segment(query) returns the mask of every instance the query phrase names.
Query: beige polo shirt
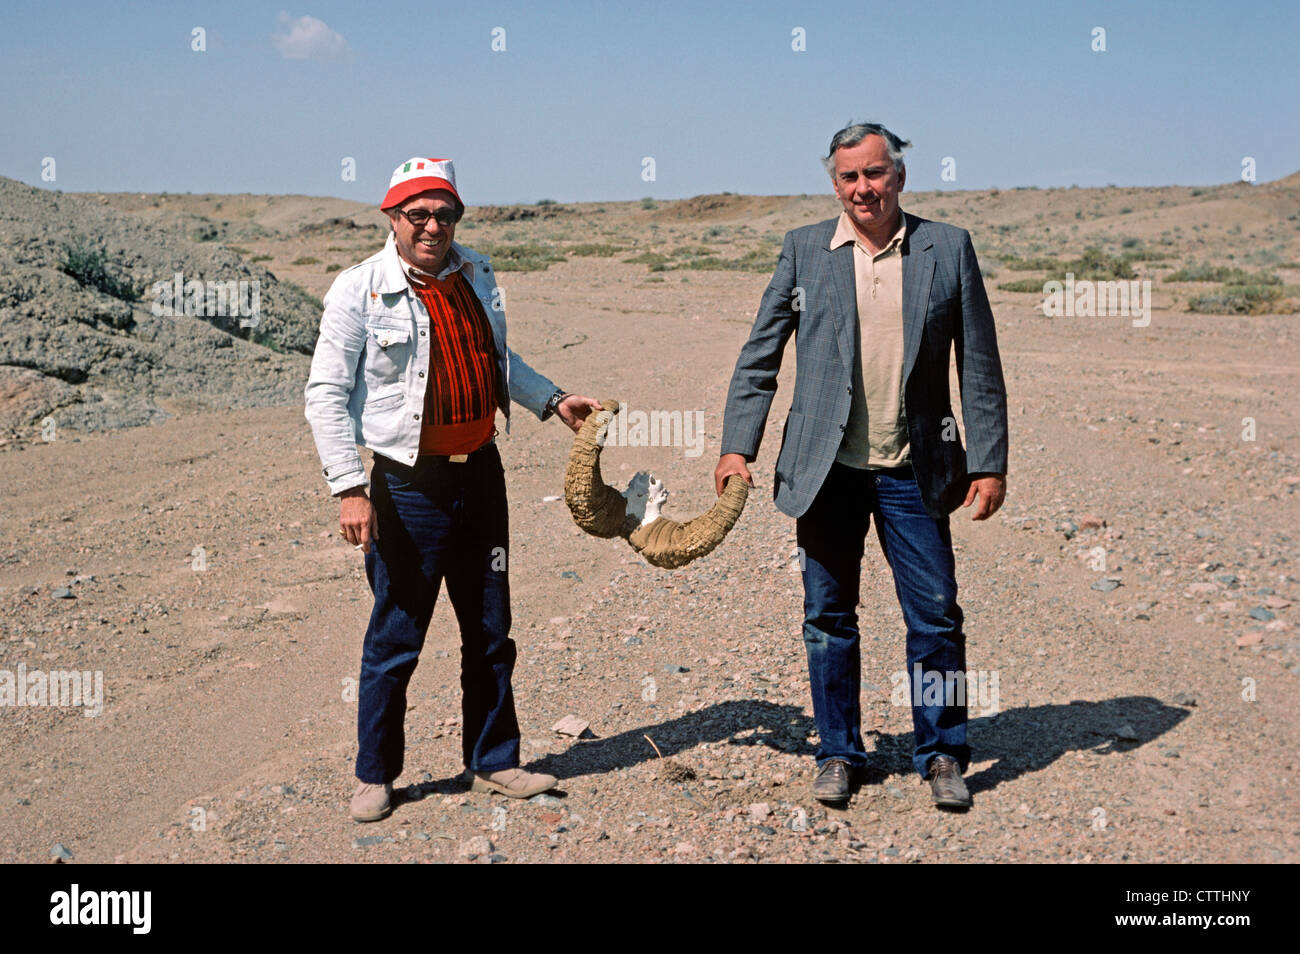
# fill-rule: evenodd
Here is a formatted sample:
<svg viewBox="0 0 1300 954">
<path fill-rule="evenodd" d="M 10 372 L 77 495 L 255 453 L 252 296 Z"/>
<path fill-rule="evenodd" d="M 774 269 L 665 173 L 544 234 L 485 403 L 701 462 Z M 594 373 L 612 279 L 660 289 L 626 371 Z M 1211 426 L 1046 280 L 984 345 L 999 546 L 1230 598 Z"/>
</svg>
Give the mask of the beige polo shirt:
<svg viewBox="0 0 1300 954">
<path fill-rule="evenodd" d="M 910 451 L 903 396 L 903 372 L 904 354 L 902 300 L 903 276 L 901 248 L 907 221 L 901 216 L 898 230 L 882 250 L 873 255 L 862 243 L 846 211 L 842 212 L 830 246 L 832 250 L 850 242 L 854 244 L 853 252 L 857 303 L 860 366 L 854 369 L 852 403 L 845 435 L 835 460 L 855 468 L 882 468 L 900 466 L 908 461 Z"/>
</svg>

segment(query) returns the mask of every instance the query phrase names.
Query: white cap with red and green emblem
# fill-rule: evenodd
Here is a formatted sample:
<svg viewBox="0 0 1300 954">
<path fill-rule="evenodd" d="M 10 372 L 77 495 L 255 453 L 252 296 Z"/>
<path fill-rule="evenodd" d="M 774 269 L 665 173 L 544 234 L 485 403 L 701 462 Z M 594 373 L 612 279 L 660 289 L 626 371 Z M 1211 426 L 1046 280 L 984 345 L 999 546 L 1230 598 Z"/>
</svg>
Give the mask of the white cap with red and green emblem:
<svg viewBox="0 0 1300 954">
<path fill-rule="evenodd" d="M 429 190 L 445 190 L 450 192 L 463 209 L 464 205 L 456 188 L 454 168 L 451 159 L 413 157 L 397 167 L 391 176 L 389 188 L 379 208 L 386 209 L 396 206 L 413 196 Z"/>
</svg>

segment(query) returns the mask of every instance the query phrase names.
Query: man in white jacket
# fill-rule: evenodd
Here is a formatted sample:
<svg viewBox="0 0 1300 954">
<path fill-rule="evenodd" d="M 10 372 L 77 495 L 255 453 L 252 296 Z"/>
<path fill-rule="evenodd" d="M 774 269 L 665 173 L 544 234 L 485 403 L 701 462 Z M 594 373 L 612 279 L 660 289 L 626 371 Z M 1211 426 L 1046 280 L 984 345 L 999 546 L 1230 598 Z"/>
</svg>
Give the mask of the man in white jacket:
<svg viewBox="0 0 1300 954">
<path fill-rule="evenodd" d="M 358 754 L 351 814 L 358 821 L 376 821 L 391 813 L 392 783 L 403 771 L 406 687 L 414 670 L 443 580 L 460 626 L 462 639 L 463 757 L 472 788 L 524 799 L 555 786 L 557 779 L 519 768 L 519 736 L 510 682 L 516 653 L 510 630 L 507 502 L 503 467 L 494 441 L 496 411 L 504 412 L 508 432 L 511 399 L 544 420 L 555 413 L 576 432 L 598 401 L 564 392 L 507 348 L 503 300 L 488 259 L 454 242 L 454 231 L 464 211 L 451 160 L 415 157 L 395 169 L 382 205 L 393 226 L 383 251 L 340 274 L 328 292 L 306 392 L 306 412 L 331 492 L 340 499 L 340 529 L 345 538 L 362 552 L 375 601 L 364 643 L 358 695 Z M 357 444 L 375 452 L 370 496 Z"/>
</svg>

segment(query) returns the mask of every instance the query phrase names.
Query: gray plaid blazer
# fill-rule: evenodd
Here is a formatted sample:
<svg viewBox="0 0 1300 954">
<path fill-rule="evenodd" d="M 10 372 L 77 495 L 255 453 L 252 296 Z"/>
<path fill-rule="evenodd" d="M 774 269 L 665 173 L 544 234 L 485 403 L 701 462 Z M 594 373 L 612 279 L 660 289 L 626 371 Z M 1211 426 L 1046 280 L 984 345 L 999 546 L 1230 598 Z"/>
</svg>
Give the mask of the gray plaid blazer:
<svg viewBox="0 0 1300 954">
<path fill-rule="evenodd" d="M 962 504 L 972 473 L 1006 474 L 1008 449 L 1006 395 L 992 314 L 968 231 L 905 213 L 907 227 L 903 243 L 904 400 L 913 470 L 927 511 L 938 520 Z M 843 440 L 852 398 L 852 371 L 859 358 L 853 245 L 829 249 L 838 218 L 788 231 L 772 280 L 764 293 L 752 331 L 738 358 L 727 395 L 721 451 L 756 459 L 773 398 L 784 348 L 792 332 L 796 336 L 797 374 L 774 476 L 774 498 L 778 509 L 795 518 L 806 512 L 820 489 Z M 955 425 L 948 382 L 949 357 L 955 347 L 967 446 L 963 448 Z"/>
</svg>

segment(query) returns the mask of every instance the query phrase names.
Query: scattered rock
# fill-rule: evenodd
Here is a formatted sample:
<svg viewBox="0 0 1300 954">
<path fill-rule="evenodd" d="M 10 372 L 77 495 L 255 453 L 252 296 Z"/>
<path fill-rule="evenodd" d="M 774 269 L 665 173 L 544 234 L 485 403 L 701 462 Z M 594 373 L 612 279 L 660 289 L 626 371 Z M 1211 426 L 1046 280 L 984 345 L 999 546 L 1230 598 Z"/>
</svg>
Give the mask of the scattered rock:
<svg viewBox="0 0 1300 954">
<path fill-rule="evenodd" d="M 552 731 L 562 735 L 570 736 L 576 738 L 595 738 L 590 731 L 590 723 L 572 714 L 567 714 L 552 727 Z"/>
<path fill-rule="evenodd" d="M 469 838 L 458 847 L 458 856 L 470 860 L 474 860 L 481 857 L 486 858 L 494 852 L 495 846 L 489 838 L 482 835 Z"/>
</svg>

